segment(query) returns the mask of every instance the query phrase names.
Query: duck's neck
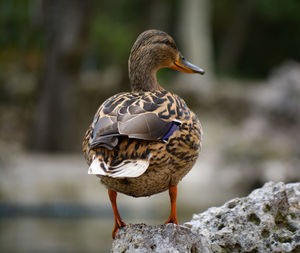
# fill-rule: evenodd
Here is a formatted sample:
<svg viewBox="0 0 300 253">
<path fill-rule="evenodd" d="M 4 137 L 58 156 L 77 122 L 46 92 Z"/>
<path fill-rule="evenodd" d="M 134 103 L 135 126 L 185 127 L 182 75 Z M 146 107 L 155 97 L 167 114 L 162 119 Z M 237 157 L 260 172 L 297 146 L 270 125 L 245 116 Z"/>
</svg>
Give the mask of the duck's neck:
<svg viewBox="0 0 300 253">
<path fill-rule="evenodd" d="M 131 65 L 129 61 L 129 75 L 131 86 L 132 91 L 135 92 L 143 92 L 150 91 L 163 90 L 163 89 L 159 84 L 156 77 L 157 69 L 150 65 L 144 64 L 139 64 L 131 63 Z"/>
</svg>

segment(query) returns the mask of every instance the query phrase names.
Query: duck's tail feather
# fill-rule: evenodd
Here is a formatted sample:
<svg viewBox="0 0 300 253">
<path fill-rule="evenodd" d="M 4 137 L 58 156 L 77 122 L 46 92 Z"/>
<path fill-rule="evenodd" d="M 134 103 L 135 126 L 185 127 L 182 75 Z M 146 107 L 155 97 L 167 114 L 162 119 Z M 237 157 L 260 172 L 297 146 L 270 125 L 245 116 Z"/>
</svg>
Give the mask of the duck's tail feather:
<svg viewBox="0 0 300 253">
<path fill-rule="evenodd" d="M 126 160 L 125 160 L 117 165 L 112 167 L 113 166 L 108 166 L 108 164 L 99 157 L 95 157 L 89 168 L 88 173 L 89 174 L 93 174 L 98 175 L 107 176 L 115 178 L 132 177 L 137 177 L 141 175 L 146 171 L 149 166 L 149 161 L 151 157 L 149 154 L 148 159 Z"/>
</svg>

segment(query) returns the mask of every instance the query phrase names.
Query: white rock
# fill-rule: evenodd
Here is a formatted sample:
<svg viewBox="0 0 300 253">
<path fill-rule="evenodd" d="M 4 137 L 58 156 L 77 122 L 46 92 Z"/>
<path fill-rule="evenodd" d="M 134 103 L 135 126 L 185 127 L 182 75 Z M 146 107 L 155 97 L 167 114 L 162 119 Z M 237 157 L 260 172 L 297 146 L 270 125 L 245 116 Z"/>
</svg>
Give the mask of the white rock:
<svg viewBox="0 0 300 253">
<path fill-rule="evenodd" d="M 192 220 L 181 226 L 170 224 L 158 226 L 149 226 L 144 224 L 130 225 L 120 230 L 114 243 L 111 252 L 192 252 L 213 253 L 262 252 L 266 253 L 270 252 L 300 252 L 300 183 L 289 184 L 269 182 L 265 184 L 262 188 L 255 190 L 248 196 L 243 198 L 238 198 L 231 200 L 220 207 L 213 207 L 202 213 L 194 215 Z"/>
</svg>

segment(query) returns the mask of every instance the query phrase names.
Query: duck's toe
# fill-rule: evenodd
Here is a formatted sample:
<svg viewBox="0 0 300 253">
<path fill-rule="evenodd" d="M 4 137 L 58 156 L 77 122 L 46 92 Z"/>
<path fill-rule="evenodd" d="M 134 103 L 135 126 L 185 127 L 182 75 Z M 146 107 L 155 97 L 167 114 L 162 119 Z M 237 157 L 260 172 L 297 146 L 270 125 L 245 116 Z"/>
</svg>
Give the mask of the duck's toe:
<svg viewBox="0 0 300 253">
<path fill-rule="evenodd" d="M 112 238 L 115 239 L 118 232 L 120 228 L 121 228 L 127 225 L 126 223 L 121 220 L 117 220 L 115 224 L 114 228 L 112 232 Z"/>
</svg>

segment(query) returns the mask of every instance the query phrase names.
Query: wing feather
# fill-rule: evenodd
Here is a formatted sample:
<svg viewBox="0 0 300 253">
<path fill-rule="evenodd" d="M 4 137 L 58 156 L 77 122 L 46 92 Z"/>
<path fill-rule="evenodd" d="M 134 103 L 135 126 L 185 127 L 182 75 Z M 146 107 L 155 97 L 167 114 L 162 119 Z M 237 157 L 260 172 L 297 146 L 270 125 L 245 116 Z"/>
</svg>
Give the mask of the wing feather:
<svg viewBox="0 0 300 253">
<path fill-rule="evenodd" d="M 170 114 L 169 112 L 175 100 L 170 95 L 164 96 L 168 93 L 163 91 L 157 94 L 149 93 L 145 94 L 121 93 L 110 98 L 103 103 L 102 107 L 98 112 L 98 117 L 95 117 L 93 125 L 93 130 L 91 136 L 90 147 L 93 148 L 99 146 L 105 147 L 111 150 L 118 145 L 118 136 L 127 136 L 130 138 L 134 138 L 146 140 L 161 140 L 167 135 L 174 124 L 179 124 L 173 109 Z"/>
</svg>

